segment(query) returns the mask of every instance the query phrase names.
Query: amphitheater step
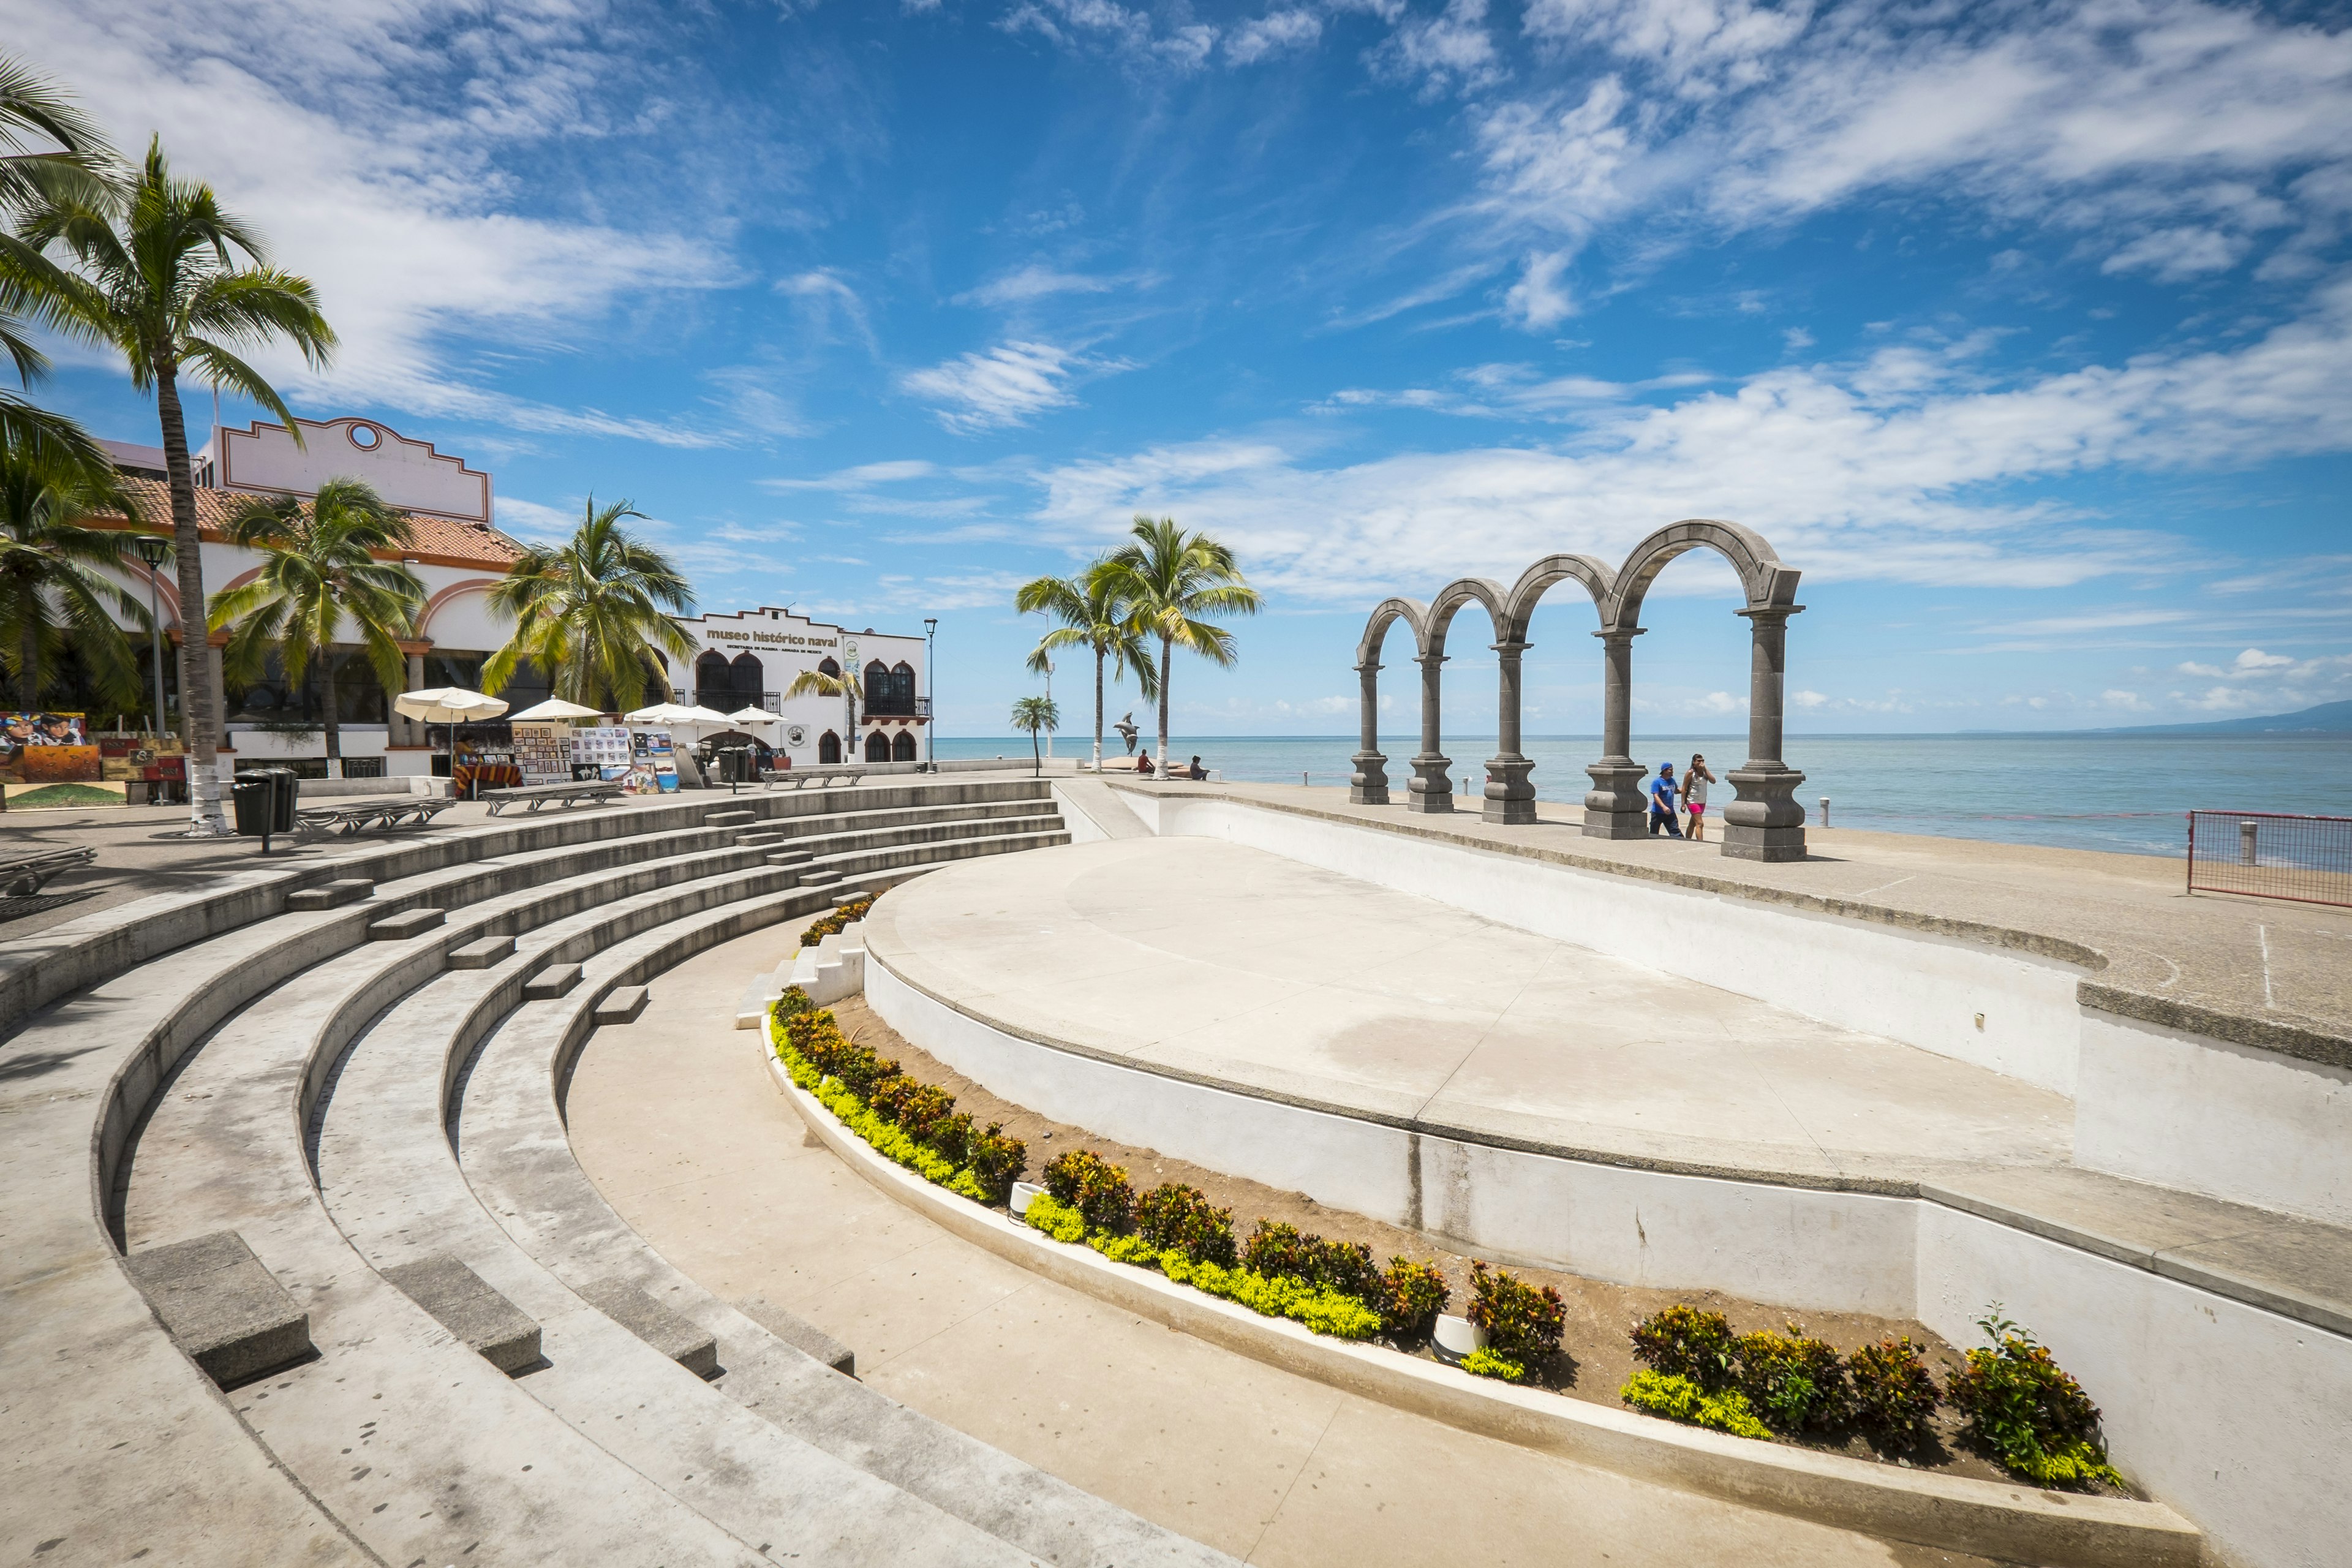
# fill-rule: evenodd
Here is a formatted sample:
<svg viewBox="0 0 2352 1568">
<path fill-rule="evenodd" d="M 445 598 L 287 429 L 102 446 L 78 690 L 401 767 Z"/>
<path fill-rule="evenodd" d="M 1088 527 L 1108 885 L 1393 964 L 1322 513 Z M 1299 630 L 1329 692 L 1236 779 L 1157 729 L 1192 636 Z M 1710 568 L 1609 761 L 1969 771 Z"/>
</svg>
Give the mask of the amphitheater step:
<svg viewBox="0 0 2352 1568">
<path fill-rule="evenodd" d="M 363 900 L 373 894 L 376 883 L 371 879 L 340 879 L 312 889 L 302 889 L 289 896 L 286 906 L 289 911 L 305 912 L 331 910 Z"/>
<path fill-rule="evenodd" d="M 786 842 L 790 837 L 788 833 L 772 828 L 740 832 L 736 835 L 732 841 L 738 847 L 755 847 Z"/>
<path fill-rule="evenodd" d="M 485 937 L 453 949 L 447 955 L 450 967 L 457 969 L 488 969 L 515 952 L 515 938 L 509 935 Z"/>
<path fill-rule="evenodd" d="M 225 1389 L 310 1355 L 313 1350 L 308 1315 L 235 1231 L 225 1230 L 133 1253 L 125 1263 L 170 1333 L 204 1372 Z"/>
<path fill-rule="evenodd" d="M 855 1376 L 855 1352 L 821 1329 L 788 1310 L 758 1296 L 736 1302 L 737 1309 L 781 1340 L 844 1375 Z"/>
<path fill-rule="evenodd" d="M 526 1001 L 551 1000 L 562 997 L 576 986 L 582 978 L 583 966 L 576 963 L 551 964 L 524 983 L 523 994 Z"/>
<path fill-rule="evenodd" d="M 436 1254 L 381 1271 L 385 1278 L 457 1339 L 510 1376 L 535 1366 L 541 1357 L 541 1328 L 454 1256 Z"/>
<path fill-rule="evenodd" d="M 765 857 L 766 863 L 773 866 L 785 867 L 804 863 L 813 858 L 812 852 L 804 848 L 789 848 L 771 853 Z"/>
<path fill-rule="evenodd" d="M 744 809 L 712 811 L 706 815 L 703 820 L 705 827 L 717 827 L 751 825 L 759 820 L 756 812 Z"/>
<path fill-rule="evenodd" d="M 372 922 L 367 930 L 371 941 L 404 941 L 446 923 L 446 912 L 439 909 L 412 909 Z"/>
<path fill-rule="evenodd" d="M 614 988 L 595 1005 L 592 1016 L 596 1025 L 633 1023 L 643 1012 L 650 996 L 646 988 L 640 985 L 625 985 Z"/>
<path fill-rule="evenodd" d="M 708 1379 L 717 1375 L 719 1370 L 716 1336 L 637 1287 L 625 1280 L 613 1280 L 581 1290 L 581 1295 L 613 1321 L 694 1374 Z"/>
</svg>

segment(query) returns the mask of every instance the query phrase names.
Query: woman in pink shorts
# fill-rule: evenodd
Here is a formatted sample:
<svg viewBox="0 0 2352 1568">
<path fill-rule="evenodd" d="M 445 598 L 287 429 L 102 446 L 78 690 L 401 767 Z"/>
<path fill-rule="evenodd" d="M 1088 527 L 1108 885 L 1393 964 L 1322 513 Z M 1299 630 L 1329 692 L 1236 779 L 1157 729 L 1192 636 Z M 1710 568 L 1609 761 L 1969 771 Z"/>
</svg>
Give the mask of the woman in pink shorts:
<svg viewBox="0 0 2352 1568">
<path fill-rule="evenodd" d="M 1682 785 L 1683 801 L 1688 815 L 1688 836 L 1693 841 L 1704 840 L 1704 817 L 1706 803 L 1707 785 L 1716 778 L 1706 765 L 1703 754 L 1694 753 Z"/>
</svg>

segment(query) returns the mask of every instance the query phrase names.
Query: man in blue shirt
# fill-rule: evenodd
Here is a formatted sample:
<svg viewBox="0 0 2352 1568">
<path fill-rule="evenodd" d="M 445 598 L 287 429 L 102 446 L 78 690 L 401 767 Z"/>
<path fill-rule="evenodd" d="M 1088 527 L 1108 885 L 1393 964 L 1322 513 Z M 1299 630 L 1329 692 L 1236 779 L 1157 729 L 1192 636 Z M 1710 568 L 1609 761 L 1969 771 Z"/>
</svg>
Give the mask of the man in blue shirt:
<svg viewBox="0 0 2352 1568">
<path fill-rule="evenodd" d="M 1650 787 L 1651 813 L 1649 820 L 1649 835 L 1655 837 L 1662 828 L 1673 837 L 1683 837 L 1676 815 L 1676 787 L 1672 763 L 1661 764 L 1658 775 Z"/>
</svg>

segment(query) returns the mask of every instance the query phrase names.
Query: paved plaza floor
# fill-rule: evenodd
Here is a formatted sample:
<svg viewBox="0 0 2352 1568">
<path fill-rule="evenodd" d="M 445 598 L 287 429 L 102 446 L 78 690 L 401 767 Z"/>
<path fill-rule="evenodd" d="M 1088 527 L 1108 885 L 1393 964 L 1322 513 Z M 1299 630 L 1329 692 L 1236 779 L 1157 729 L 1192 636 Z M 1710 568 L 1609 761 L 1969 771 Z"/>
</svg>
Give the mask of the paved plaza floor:
<svg viewBox="0 0 2352 1568">
<path fill-rule="evenodd" d="M 1966 1167 L 2064 1164 L 2072 1143 L 2072 1106 L 2064 1097 L 2011 1078 L 1248 847 L 1208 838 L 1142 838 L 1072 847 L 938 871 L 893 892 L 872 931 L 877 950 L 914 983 L 1013 1031 L 1313 1103 L 1619 1159 L 1770 1174 L 1908 1181 Z"/>
</svg>

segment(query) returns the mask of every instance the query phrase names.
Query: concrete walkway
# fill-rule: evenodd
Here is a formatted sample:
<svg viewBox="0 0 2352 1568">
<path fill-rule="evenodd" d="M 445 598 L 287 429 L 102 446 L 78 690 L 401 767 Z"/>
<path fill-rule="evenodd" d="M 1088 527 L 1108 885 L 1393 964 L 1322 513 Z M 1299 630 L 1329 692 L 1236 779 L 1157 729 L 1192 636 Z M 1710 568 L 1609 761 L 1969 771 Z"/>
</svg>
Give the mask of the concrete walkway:
<svg viewBox="0 0 2352 1568">
<path fill-rule="evenodd" d="M 977 874 L 943 873 L 892 900 L 890 962 L 917 984 L 1013 1030 L 1271 1095 L 1634 1162 L 1776 1176 L 1910 1181 L 1968 1166 L 2064 1164 L 2072 1143 L 2073 1109 L 2064 1096 L 1987 1070 L 1238 845 L 1205 838 L 1145 838 L 1007 858 Z"/>
<path fill-rule="evenodd" d="M 568 1100 L 573 1150 L 608 1202 L 670 1261 L 723 1299 L 766 1298 L 802 1314 L 852 1346 L 868 1384 L 1145 1517 L 1256 1563 L 1377 1567 L 1460 1560 L 1505 1564 L 1961 1565 L 1974 1560 L 1832 1531 L 1594 1471 L 1388 1409 L 1202 1343 L 1041 1279 L 946 1234 L 887 1199 L 814 1142 L 767 1078 L 751 1037 L 732 1029 L 734 1001 L 752 973 L 773 966 L 795 938 L 782 928 L 715 948 L 655 980 L 652 1005 L 635 1025 L 600 1029 L 583 1052 Z"/>
</svg>

